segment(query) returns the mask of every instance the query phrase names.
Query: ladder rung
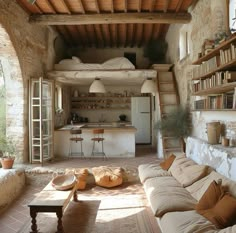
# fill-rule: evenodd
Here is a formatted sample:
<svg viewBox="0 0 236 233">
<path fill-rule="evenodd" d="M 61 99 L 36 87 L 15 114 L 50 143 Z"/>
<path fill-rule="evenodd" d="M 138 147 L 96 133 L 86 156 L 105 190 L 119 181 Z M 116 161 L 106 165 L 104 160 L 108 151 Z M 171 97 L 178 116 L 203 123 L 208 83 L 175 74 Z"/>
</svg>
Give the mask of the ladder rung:
<svg viewBox="0 0 236 233">
<path fill-rule="evenodd" d="M 160 94 L 175 94 L 176 96 L 176 92 L 174 90 L 172 91 L 159 91 Z"/>
<path fill-rule="evenodd" d="M 174 147 L 172 148 L 164 148 L 164 151 L 176 151 L 174 150 L 178 151 L 180 151 L 178 150 L 182 151 L 182 148 L 180 147 Z"/>
<path fill-rule="evenodd" d="M 176 103 L 172 103 L 174 104 L 160 104 L 160 106 L 173 106 L 178 104 Z"/>
</svg>

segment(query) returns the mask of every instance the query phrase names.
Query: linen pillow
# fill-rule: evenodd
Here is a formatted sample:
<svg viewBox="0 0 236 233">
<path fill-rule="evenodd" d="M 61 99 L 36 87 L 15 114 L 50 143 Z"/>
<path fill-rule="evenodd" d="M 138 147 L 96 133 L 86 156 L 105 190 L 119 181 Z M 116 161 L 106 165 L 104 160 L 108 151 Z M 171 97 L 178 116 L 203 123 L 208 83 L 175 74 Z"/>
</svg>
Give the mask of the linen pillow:
<svg viewBox="0 0 236 233">
<path fill-rule="evenodd" d="M 224 194 L 224 191 L 221 185 L 222 181 L 222 180 L 217 181 L 219 182 L 214 181 L 210 184 L 208 188 L 201 198 L 198 203 L 195 207 L 196 211 L 209 209 L 214 207 L 217 202 L 221 199 Z"/>
<path fill-rule="evenodd" d="M 81 59 L 75 56 L 72 56 L 72 60 L 76 62 L 77 63 L 82 63 Z"/>
<path fill-rule="evenodd" d="M 225 228 L 234 224 L 235 220 L 236 212 L 236 199 L 229 194 L 227 193 L 219 200 L 213 208 L 205 210 L 202 210 L 198 211 L 198 212 L 214 224 L 219 228 Z"/>
<path fill-rule="evenodd" d="M 166 160 L 160 163 L 160 167 L 164 170 L 168 170 L 174 161 L 176 157 L 174 154 L 171 154 Z"/>
</svg>

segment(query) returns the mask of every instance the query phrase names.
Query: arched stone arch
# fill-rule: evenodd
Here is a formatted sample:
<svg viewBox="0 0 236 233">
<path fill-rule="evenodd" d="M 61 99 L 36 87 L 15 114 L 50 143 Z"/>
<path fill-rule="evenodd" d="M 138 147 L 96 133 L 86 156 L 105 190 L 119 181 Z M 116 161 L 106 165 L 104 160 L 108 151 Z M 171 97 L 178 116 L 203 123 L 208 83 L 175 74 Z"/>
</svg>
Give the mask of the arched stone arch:
<svg viewBox="0 0 236 233">
<path fill-rule="evenodd" d="M 1 23 L 0 26 L 0 41 L 1 39 L 0 48 L 0 58 L 2 66 L 5 81 L 6 93 L 6 130 L 7 136 L 11 137 L 15 144 L 17 148 L 18 153 L 16 156 L 16 162 L 22 162 L 27 160 L 27 158 L 24 158 L 24 152 L 27 136 L 26 138 L 25 121 L 25 116 L 26 105 L 24 95 L 24 86 L 21 69 L 18 57 L 12 42 L 7 32 Z"/>
</svg>

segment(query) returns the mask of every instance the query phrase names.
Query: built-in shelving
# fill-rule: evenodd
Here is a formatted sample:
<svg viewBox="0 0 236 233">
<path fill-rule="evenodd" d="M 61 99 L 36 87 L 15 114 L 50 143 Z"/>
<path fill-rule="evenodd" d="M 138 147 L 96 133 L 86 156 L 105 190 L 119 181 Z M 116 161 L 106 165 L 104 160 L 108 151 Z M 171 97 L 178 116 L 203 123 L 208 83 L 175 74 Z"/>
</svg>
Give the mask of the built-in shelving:
<svg viewBox="0 0 236 233">
<path fill-rule="evenodd" d="M 194 106 L 193 111 L 235 111 L 236 93 L 235 94 L 236 82 L 236 62 L 236 37 L 234 34 L 231 38 L 223 42 L 214 49 L 207 54 L 199 58 L 197 61 L 192 63 L 197 66 L 193 69 L 192 88 L 192 96 L 201 96 L 205 98 L 199 99 L 194 101 Z"/>
</svg>

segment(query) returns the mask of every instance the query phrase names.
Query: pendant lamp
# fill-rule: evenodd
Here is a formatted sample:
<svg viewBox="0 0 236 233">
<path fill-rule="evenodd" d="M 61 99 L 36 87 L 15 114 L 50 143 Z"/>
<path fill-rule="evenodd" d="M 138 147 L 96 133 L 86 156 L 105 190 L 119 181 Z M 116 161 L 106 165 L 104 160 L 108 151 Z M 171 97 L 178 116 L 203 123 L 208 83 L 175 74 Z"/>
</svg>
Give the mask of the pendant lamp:
<svg viewBox="0 0 236 233">
<path fill-rule="evenodd" d="M 157 91 L 156 84 L 152 79 L 153 78 L 147 78 L 144 82 L 141 88 L 141 93 L 152 93 L 154 96 L 156 91 Z"/>
<path fill-rule="evenodd" d="M 103 84 L 99 78 L 95 78 L 95 79 L 92 83 L 89 89 L 89 92 L 92 93 L 104 93 L 106 92 L 105 88 Z"/>
</svg>

